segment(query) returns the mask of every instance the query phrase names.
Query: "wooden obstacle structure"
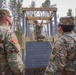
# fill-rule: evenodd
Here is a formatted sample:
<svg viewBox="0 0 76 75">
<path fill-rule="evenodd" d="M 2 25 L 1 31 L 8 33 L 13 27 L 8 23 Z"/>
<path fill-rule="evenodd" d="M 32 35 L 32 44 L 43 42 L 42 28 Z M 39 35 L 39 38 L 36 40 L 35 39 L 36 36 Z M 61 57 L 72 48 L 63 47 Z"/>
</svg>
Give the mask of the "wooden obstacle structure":
<svg viewBox="0 0 76 75">
<path fill-rule="evenodd" d="M 29 38 L 31 38 L 31 37 L 29 37 L 29 35 L 28 35 L 28 27 L 29 27 L 29 24 L 32 24 L 31 21 L 34 21 L 34 20 L 45 20 L 43 21 L 43 24 L 46 24 L 47 25 L 47 30 L 48 30 L 48 25 L 50 25 L 50 37 L 52 37 L 54 34 L 53 34 L 53 22 L 52 19 L 54 19 L 54 26 L 55 28 L 54 29 L 56 30 L 55 34 L 57 34 L 57 15 L 56 16 L 57 8 L 53 7 L 52 8 L 22 8 L 22 12 L 24 13 L 22 15 L 23 16 L 23 30 L 22 33 L 24 34 L 22 35 L 22 40 L 24 41 L 22 42 L 22 57 L 24 62 L 26 66 L 26 75 L 43 75 L 46 67 L 47 67 L 45 66 L 41 68 L 41 67 L 37 67 L 36 63 L 39 64 L 39 66 L 42 66 L 42 64 L 45 64 L 45 62 L 43 62 L 44 60 L 40 60 L 40 62 L 37 62 L 35 63 L 34 61 L 35 61 L 35 59 L 34 60 L 30 60 L 35 57 L 34 55 L 36 55 L 36 52 L 38 56 L 38 52 L 37 51 L 39 51 L 39 55 L 40 55 L 41 52 L 42 50 L 42 54 L 41 54 L 42 56 L 40 57 L 47 59 L 48 58 L 48 60 L 46 60 L 46 63 L 48 63 L 49 60 L 49 57 L 50 57 L 51 48 L 49 48 L 49 47 L 51 47 L 50 42 L 47 42 L 49 45 L 47 46 L 46 42 L 36 42 L 34 43 L 34 42 L 30 42 Z M 40 15 L 37 16 L 37 15 L 35 15 L 35 10 L 36 12 L 49 12 L 49 16 L 40 16 Z M 29 12 L 31 12 L 32 11 L 34 16 L 31 16 L 29 15 Z M 33 53 L 34 52 L 35 54 L 32 55 L 31 57 L 30 51 L 31 49 L 33 50 L 31 53 Z M 27 40 L 28 38 L 29 42 L 28 41 L 26 41 L 26 49 L 25 49 L 25 43 L 24 40 Z M 30 64 L 29 69 L 27 69 L 28 66 L 30 62 L 31 63 L 31 61 L 32 61 L 32 64 Z M 38 57 L 36 56 L 38 59 L 36 59 L 36 61 L 38 61 L 39 60 L 39 56 Z M 39 44 L 40 46 L 43 45 L 43 47 L 42 47 L 41 48 L 38 46 Z M 32 47 L 32 48 L 30 48 L 33 45 L 34 46 L 36 45 L 36 47 Z M 33 68 L 31 68 L 32 65 L 35 64 Z M 28 47 L 27 47 L 27 43 L 29 43 Z M 30 57 L 31 59 L 29 60 L 29 58 L 28 57 Z M 46 44 L 46 46 L 44 46 L 44 44 Z M 46 51 L 46 52 L 44 53 L 44 50 Z M 26 62 L 25 62 L 25 59 L 26 59 Z M 44 21 L 46 21 L 45 23 Z M 32 48 L 34 48 L 34 49 L 32 49 Z M 34 49 L 36 49 L 35 51 Z M 46 51 L 46 49 L 48 50 Z M 48 53 L 46 54 L 46 52 Z M 40 65 L 39 63 L 41 63 Z M 28 60 L 29 60 L 29 63 Z M 26 37 L 28 37 L 26 38 Z M 29 46 L 29 45 L 31 45 Z M 46 48 L 44 49 L 44 48 Z M 28 56 L 28 55 L 30 55 Z M 47 56 L 47 55 L 49 55 Z M 27 57 L 25 58 L 25 57 Z M 37 44 L 37 45 L 36 44 Z M 41 44 L 41 45 L 40 45 Z M 47 47 L 46 46 L 47 46 Z M 39 48 L 38 47 L 39 47 Z M 48 48 L 47 47 L 48 47 Z M 30 49 L 29 48 L 30 48 Z M 28 49 L 29 49 L 29 50 Z M 27 65 L 28 64 L 28 65 Z M 47 65 L 47 64 L 46 65 Z M 37 73 L 37 74 L 36 74 Z"/>
</svg>

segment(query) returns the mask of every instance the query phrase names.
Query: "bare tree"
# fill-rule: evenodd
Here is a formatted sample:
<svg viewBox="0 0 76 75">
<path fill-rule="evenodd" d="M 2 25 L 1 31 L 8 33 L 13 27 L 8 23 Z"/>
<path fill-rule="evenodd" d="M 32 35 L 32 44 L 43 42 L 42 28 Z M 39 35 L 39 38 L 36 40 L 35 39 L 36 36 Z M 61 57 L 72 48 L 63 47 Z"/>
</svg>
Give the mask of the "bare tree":
<svg viewBox="0 0 76 75">
<path fill-rule="evenodd" d="M 32 1 L 30 6 L 29 7 L 31 8 L 35 8 L 36 6 L 35 1 Z M 34 17 L 36 12 L 37 11 L 31 11 L 30 10 L 29 15 Z"/>
<path fill-rule="evenodd" d="M 13 29 L 16 33 L 18 37 L 19 40 L 22 34 L 21 28 L 22 29 L 21 25 L 21 21 L 22 15 L 21 17 L 22 13 L 21 11 L 22 5 L 22 1 L 24 0 L 10 0 L 10 2 L 9 6 L 12 11 L 13 17 L 13 26 L 12 24 L 13 28 Z"/>
<path fill-rule="evenodd" d="M 6 3 L 7 0 L 0 0 L 0 8 L 6 7 L 7 6 Z"/>
<path fill-rule="evenodd" d="M 16 22 L 18 24 L 19 23 L 20 25 L 21 21 L 21 10 L 22 4 L 22 0 L 10 0 L 10 6 L 9 4 L 11 11 L 12 9 L 13 19 L 14 23 L 13 21 L 14 27 L 14 31 L 16 28 Z"/>
</svg>

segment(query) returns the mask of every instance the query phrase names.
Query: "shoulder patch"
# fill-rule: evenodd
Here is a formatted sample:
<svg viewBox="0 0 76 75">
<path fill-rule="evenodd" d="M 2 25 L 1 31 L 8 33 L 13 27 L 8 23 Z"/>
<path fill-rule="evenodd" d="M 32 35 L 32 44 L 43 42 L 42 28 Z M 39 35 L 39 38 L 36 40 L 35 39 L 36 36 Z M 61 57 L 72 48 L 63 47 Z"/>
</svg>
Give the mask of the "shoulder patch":
<svg viewBox="0 0 76 75">
<path fill-rule="evenodd" d="M 12 38 L 12 42 L 16 44 L 17 42 L 18 44 L 18 39 L 16 38 Z"/>
</svg>

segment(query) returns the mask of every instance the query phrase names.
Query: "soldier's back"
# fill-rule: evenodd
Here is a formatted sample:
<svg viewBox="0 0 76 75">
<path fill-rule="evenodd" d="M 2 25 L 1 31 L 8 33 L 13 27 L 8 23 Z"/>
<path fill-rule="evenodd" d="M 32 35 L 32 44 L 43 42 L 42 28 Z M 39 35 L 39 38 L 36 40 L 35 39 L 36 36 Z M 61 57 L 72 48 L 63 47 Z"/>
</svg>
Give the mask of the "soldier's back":
<svg viewBox="0 0 76 75">
<path fill-rule="evenodd" d="M 1 26 L 0 24 L 0 75 L 7 75 L 5 74 L 9 75 L 10 74 L 9 71 L 10 73 L 9 69 L 10 71 L 8 64 L 7 66 L 7 61 L 6 58 L 7 60 L 6 55 L 4 48 L 4 40 L 5 34 L 7 30 L 8 29 L 4 26 Z M 7 73 L 6 74 L 6 72 L 7 72 Z"/>
<path fill-rule="evenodd" d="M 67 59 L 66 64 L 63 71 L 62 75 L 76 75 L 75 71 L 76 73 L 76 34 L 75 33 L 71 33 L 67 34 L 69 33 L 65 34 L 60 38 L 65 42 L 63 42 L 65 45 L 67 49 Z"/>
</svg>

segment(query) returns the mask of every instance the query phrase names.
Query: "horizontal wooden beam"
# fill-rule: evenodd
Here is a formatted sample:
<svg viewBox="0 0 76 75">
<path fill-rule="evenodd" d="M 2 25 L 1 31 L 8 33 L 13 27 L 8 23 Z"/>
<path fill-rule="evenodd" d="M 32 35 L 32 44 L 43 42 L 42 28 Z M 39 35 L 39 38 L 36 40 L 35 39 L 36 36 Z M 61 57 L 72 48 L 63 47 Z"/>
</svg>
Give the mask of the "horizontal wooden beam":
<svg viewBox="0 0 76 75">
<path fill-rule="evenodd" d="M 44 24 L 45 25 L 49 24 L 51 22 L 43 22 L 42 25 Z M 35 23 L 28 22 L 29 26 L 31 23 L 33 25 Z M 40 24 L 42 23 L 37 23 Z"/>
<path fill-rule="evenodd" d="M 50 17 L 26 17 L 27 20 L 50 20 Z"/>
<path fill-rule="evenodd" d="M 57 11 L 57 8 L 53 8 L 55 7 L 51 8 L 22 8 L 23 13 L 24 12 L 29 11 Z"/>
</svg>

